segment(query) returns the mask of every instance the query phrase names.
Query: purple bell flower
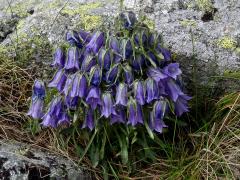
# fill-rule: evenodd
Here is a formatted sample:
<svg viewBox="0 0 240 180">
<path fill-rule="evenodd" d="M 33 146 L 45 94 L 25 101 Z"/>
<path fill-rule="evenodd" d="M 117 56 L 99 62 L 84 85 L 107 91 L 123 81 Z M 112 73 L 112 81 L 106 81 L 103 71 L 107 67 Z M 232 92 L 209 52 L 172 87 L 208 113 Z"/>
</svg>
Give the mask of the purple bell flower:
<svg viewBox="0 0 240 180">
<path fill-rule="evenodd" d="M 170 64 L 163 69 L 163 72 L 167 75 L 171 77 L 176 80 L 177 79 L 177 75 L 178 77 L 182 72 L 179 67 L 179 64 L 177 63 L 172 63 Z"/>
<path fill-rule="evenodd" d="M 158 82 L 159 95 L 165 96 L 168 95 L 166 92 L 164 83 L 161 81 Z"/>
<path fill-rule="evenodd" d="M 126 84 L 131 85 L 132 84 L 134 79 L 131 66 L 127 65 L 123 68 L 124 73 L 125 83 L 128 83 Z"/>
<path fill-rule="evenodd" d="M 93 55 L 87 54 L 86 55 L 85 54 L 82 62 L 81 71 L 85 72 L 89 72 L 93 66 L 95 66 L 97 64 L 96 59 L 92 56 Z"/>
<path fill-rule="evenodd" d="M 158 58 L 153 52 L 149 51 L 148 52 L 146 58 L 147 59 L 146 64 L 148 66 L 152 66 L 156 68 L 157 67 L 160 65 L 160 62 Z"/>
<path fill-rule="evenodd" d="M 120 19 L 123 24 L 123 27 L 127 29 L 129 29 L 133 27 L 137 20 L 135 13 L 134 13 L 131 11 L 127 12 L 125 12 L 120 14 Z"/>
<path fill-rule="evenodd" d="M 158 44 L 156 50 L 158 52 L 162 54 L 164 58 L 165 61 L 170 61 L 171 59 L 171 55 L 170 51 L 166 49 L 161 47 L 161 44 Z"/>
<path fill-rule="evenodd" d="M 83 43 L 84 44 L 89 43 L 91 39 L 91 34 L 90 33 L 83 30 L 80 30 L 79 33 L 79 37 Z"/>
<path fill-rule="evenodd" d="M 131 60 L 131 64 L 134 70 L 137 71 L 142 70 L 145 64 L 145 60 L 146 62 L 144 55 L 140 54 L 137 54 L 134 59 L 133 57 Z"/>
<path fill-rule="evenodd" d="M 105 92 L 102 96 L 102 104 L 101 109 L 102 107 L 101 111 L 101 115 L 105 117 L 106 118 L 110 117 L 111 114 L 115 114 L 116 116 L 115 108 L 113 107 L 113 103 L 112 96 L 108 91 L 106 94 Z"/>
<path fill-rule="evenodd" d="M 156 82 L 160 82 L 159 81 L 168 77 L 166 74 L 164 74 L 160 68 L 149 68 L 147 73 L 149 77 L 153 78 Z"/>
<path fill-rule="evenodd" d="M 137 46 L 141 46 L 139 45 L 143 46 L 147 46 L 148 37 L 145 31 L 140 31 L 142 32 L 139 32 L 134 35 L 134 41 Z"/>
<path fill-rule="evenodd" d="M 98 63 L 102 69 L 107 70 L 109 70 L 112 62 L 111 58 L 112 60 L 112 54 L 111 56 L 110 50 L 106 50 L 102 48 L 102 50 L 101 48 L 98 54 Z"/>
<path fill-rule="evenodd" d="M 84 74 L 78 73 L 77 72 L 74 76 L 71 86 L 70 97 L 75 98 L 73 97 L 77 97 L 77 96 L 82 98 L 86 96 L 87 92 L 87 80 Z"/>
<path fill-rule="evenodd" d="M 91 40 L 86 46 L 87 51 L 90 52 L 94 52 L 92 53 L 97 54 L 100 48 L 103 46 L 104 42 L 104 33 L 98 31 L 96 32 L 95 32 L 91 39 Z"/>
<path fill-rule="evenodd" d="M 116 39 L 118 38 L 112 37 L 111 37 L 109 42 L 109 46 L 112 50 L 114 53 L 119 54 L 120 54 L 120 44 L 118 40 Z"/>
<path fill-rule="evenodd" d="M 117 107 L 116 110 L 116 114 L 111 114 L 110 124 L 113 125 L 111 124 L 120 123 L 125 123 L 126 121 L 126 114 L 123 108 L 124 107 Z"/>
<path fill-rule="evenodd" d="M 87 112 L 85 116 L 85 120 L 82 126 L 82 128 L 88 128 L 92 131 L 95 125 L 94 120 L 94 111 L 90 108 L 86 110 L 88 111 Z"/>
<path fill-rule="evenodd" d="M 73 81 L 74 75 L 73 73 L 72 75 L 68 75 L 67 79 L 65 83 L 65 85 L 62 92 L 63 92 L 63 93 L 66 97 L 69 93 L 71 89 Z"/>
<path fill-rule="evenodd" d="M 54 54 L 54 60 L 52 64 L 50 65 L 52 66 L 60 68 L 63 68 L 65 64 L 65 56 L 63 50 L 61 48 L 57 48 L 57 49 Z"/>
<path fill-rule="evenodd" d="M 134 82 L 134 96 L 138 104 L 143 105 L 145 104 L 145 92 L 144 83 L 141 81 L 138 80 Z"/>
<path fill-rule="evenodd" d="M 177 98 L 178 100 L 179 95 L 183 95 L 183 93 L 180 88 L 173 79 L 169 78 L 165 80 L 165 85 L 166 91 L 167 93 L 174 102 L 176 102 Z"/>
<path fill-rule="evenodd" d="M 175 113 L 177 116 L 181 116 L 184 112 L 188 112 L 189 110 L 188 103 L 186 102 L 192 98 L 184 94 L 179 96 L 178 97 L 175 103 Z"/>
<path fill-rule="evenodd" d="M 143 114 L 141 105 L 137 104 L 138 103 L 134 100 L 132 99 L 134 98 L 130 98 L 128 105 L 128 120 L 127 124 L 132 124 L 130 125 L 134 126 L 139 123 L 142 124 L 143 124 Z"/>
<path fill-rule="evenodd" d="M 44 113 L 43 115 L 44 100 L 40 98 L 36 97 L 32 99 L 31 105 L 29 110 L 27 114 L 28 115 L 35 119 L 39 119 L 43 117 Z"/>
<path fill-rule="evenodd" d="M 65 98 L 65 102 L 67 107 L 70 109 L 76 110 L 75 109 L 77 108 L 79 100 L 79 97 L 70 97 L 70 95 L 67 95 Z"/>
<path fill-rule="evenodd" d="M 120 105 L 127 106 L 128 99 L 127 90 L 128 92 L 127 88 L 127 85 L 123 83 L 121 83 L 117 86 L 116 95 L 116 105 Z"/>
<path fill-rule="evenodd" d="M 149 36 L 148 40 L 148 44 L 152 47 L 153 47 L 154 50 L 158 44 L 159 43 L 163 42 L 162 41 L 162 36 L 161 38 L 160 34 L 156 33 L 151 33 Z"/>
<path fill-rule="evenodd" d="M 94 86 L 90 88 L 88 95 L 86 99 L 87 104 L 89 104 L 93 110 L 95 110 L 97 106 L 98 105 L 102 105 L 101 99 L 100 90 L 98 87 L 94 87 Z"/>
<path fill-rule="evenodd" d="M 70 45 L 75 45 L 79 48 L 82 48 L 82 45 L 80 40 L 79 35 L 76 31 L 69 31 L 68 33 L 67 31 L 66 38 L 67 42 L 68 41 Z"/>
<path fill-rule="evenodd" d="M 69 126 L 70 124 L 70 119 L 69 115 L 65 112 L 63 112 L 60 116 L 59 121 L 58 119 L 57 125 L 61 125 L 59 126 L 64 125 Z"/>
<path fill-rule="evenodd" d="M 115 65 L 110 68 L 110 69 L 106 74 L 106 82 L 110 84 L 115 83 L 118 77 L 119 73 L 119 66 L 120 65 L 116 64 Z"/>
<path fill-rule="evenodd" d="M 56 117 L 52 116 L 48 114 L 44 115 L 42 119 L 44 120 L 41 122 L 41 126 L 42 125 L 45 127 L 49 127 L 56 128 L 57 126 L 57 121 Z"/>
<path fill-rule="evenodd" d="M 74 47 L 70 47 L 68 50 L 68 54 L 66 64 L 65 62 L 65 67 L 63 67 L 67 70 L 73 71 L 78 70 L 79 70 L 79 63 L 80 53 L 78 49 L 79 48 Z"/>
<path fill-rule="evenodd" d="M 92 67 L 90 71 L 90 82 L 92 85 L 99 86 L 101 82 L 101 78 L 102 74 L 100 67 L 97 65 L 96 65 Z"/>
<path fill-rule="evenodd" d="M 151 129 L 156 131 L 157 132 L 162 133 L 162 129 L 166 127 L 167 127 L 163 121 L 163 119 L 167 110 L 168 107 L 167 104 L 166 100 L 162 98 L 163 99 L 159 99 L 161 100 L 155 102 L 153 108 L 152 112 L 150 114 L 150 127 Z"/>
<path fill-rule="evenodd" d="M 37 97 L 41 99 L 44 99 L 46 92 L 44 82 L 40 80 L 36 80 L 34 81 L 33 90 L 33 96 L 31 97 Z"/>
<path fill-rule="evenodd" d="M 133 53 L 133 47 L 130 39 L 122 39 L 121 44 L 121 50 L 123 58 L 124 59 L 126 60 L 127 59 L 131 57 Z"/>
<path fill-rule="evenodd" d="M 48 87 L 52 87 L 57 88 L 58 91 L 61 92 L 63 90 L 65 83 L 67 79 L 67 77 L 63 69 L 58 70 L 55 74 L 54 77 L 50 82 L 48 85 Z"/>
<path fill-rule="evenodd" d="M 158 99 L 159 98 L 159 94 L 158 87 L 156 81 L 155 82 L 152 78 L 148 78 L 145 82 L 146 92 L 146 102 L 149 103 L 153 101 L 154 99 Z"/>
</svg>

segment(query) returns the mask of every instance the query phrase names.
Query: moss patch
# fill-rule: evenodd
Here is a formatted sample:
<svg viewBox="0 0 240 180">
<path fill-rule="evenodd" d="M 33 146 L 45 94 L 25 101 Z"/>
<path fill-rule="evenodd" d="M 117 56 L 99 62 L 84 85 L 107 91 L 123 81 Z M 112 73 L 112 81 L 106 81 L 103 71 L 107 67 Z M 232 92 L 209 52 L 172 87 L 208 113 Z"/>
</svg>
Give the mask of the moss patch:
<svg viewBox="0 0 240 180">
<path fill-rule="evenodd" d="M 145 17 L 144 18 L 142 22 L 148 26 L 151 30 L 154 30 L 155 28 L 155 23 L 152 19 Z"/>
<path fill-rule="evenodd" d="M 196 27 L 197 25 L 196 21 L 194 20 L 189 20 L 188 19 L 180 21 L 180 24 L 185 27 Z"/>
<path fill-rule="evenodd" d="M 218 38 L 217 44 L 218 46 L 224 48 L 224 49 L 228 49 L 232 50 L 236 48 L 237 44 L 237 42 L 233 39 L 230 37 L 226 36 L 224 37 L 223 37 L 219 39 Z"/>
<path fill-rule="evenodd" d="M 213 9 L 213 5 L 211 1 L 212 0 L 197 0 L 196 2 L 199 9 L 206 12 L 211 12 L 214 8 Z"/>
</svg>

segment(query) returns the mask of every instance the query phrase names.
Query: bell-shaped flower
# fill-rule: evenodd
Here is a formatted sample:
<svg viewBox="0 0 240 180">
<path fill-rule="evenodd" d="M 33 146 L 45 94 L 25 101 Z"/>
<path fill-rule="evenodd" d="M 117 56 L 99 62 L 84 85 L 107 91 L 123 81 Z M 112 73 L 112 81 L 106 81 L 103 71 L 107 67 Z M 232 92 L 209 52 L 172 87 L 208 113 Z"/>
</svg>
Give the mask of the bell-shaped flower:
<svg viewBox="0 0 240 180">
<path fill-rule="evenodd" d="M 143 114 L 141 105 L 137 104 L 136 100 L 135 100 L 131 97 L 128 103 L 128 120 L 127 124 L 132 124 L 130 125 L 134 126 L 139 123 L 142 124 L 143 124 Z"/>
<path fill-rule="evenodd" d="M 97 65 L 96 65 L 92 67 L 90 71 L 90 82 L 92 85 L 99 86 L 101 82 L 102 74 L 100 67 Z"/>
<path fill-rule="evenodd" d="M 98 54 L 98 63 L 101 68 L 105 70 L 109 70 L 112 63 L 112 58 L 113 58 L 111 54 L 110 50 L 106 50 L 103 48 L 101 48 Z"/>
<path fill-rule="evenodd" d="M 151 129 L 156 131 L 157 132 L 162 133 L 162 129 L 166 127 L 167 127 L 163 121 L 163 119 L 167 110 L 168 107 L 166 99 L 162 98 L 161 99 L 155 102 L 153 108 L 152 112 L 150 114 L 150 127 Z"/>
<path fill-rule="evenodd" d="M 134 97 L 136 100 L 138 104 L 143 105 L 145 104 L 145 89 L 143 81 L 140 81 L 138 80 L 134 82 L 134 87 L 133 85 L 134 93 Z"/>
<path fill-rule="evenodd" d="M 54 54 L 54 60 L 52 64 L 50 65 L 58 68 L 63 68 L 65 64 L 65 57 L 64 52 L 61 48 L 57 48 Z"/>
<path fill-rule="evenodd" d="M 131 59 L 131 64 L 134 70 L 137 71 L 142 70 L 145 64 L 145 60 L 146 62 L 144 55 L 140 54 L 136 54 L 134 58 Z"/>
<path fill-rule="evenodd" d="M 62 92 L 63 92 L 63 93 L 66 97 L 69 93 L 71 89 L 73 81 L 74 75 L 75 74 L 72 74 L 67 76 L 67 81 L 66 79 L 65 85 Z"/>
<path fill-rule="evenodd" d="M 76 31 L 69 31 L 68 33 L 67 31 L 66 38 L 67 42 L 68 41 L 70 45 L 74 45 L 78 47 L 78 48 L 82 48 L 82 44 L 80 40 L 79 35 Z"/>
<path fill-rule="evenodd" d="M 160 82 L 159 81 L 168 77 L 168 75 L 164 74 L 160 68 L 152 68 L 152 67 L 148 69 L 147 73 L 148 77 L 150 77 L 156 81 L 156 82 Z"/>
<path fill-rule="evenodd" d="M 117 87 L 116 92 L 116 96 L 115 100 L 116 98 L 116 103 L 114 104 L 119 105 L 127 106 L 128 99 L 127 90 L 128 92 L 127 85 L 123 83 L 120 83 Z"/>
<path fill-rule="evenodd" d="M 137 32 L 134 36 L 134 39 L 135 45 L 139 47 L 140 46 L 147 47 L 148 45 L 148 36 L 146 32 L 144 31 L 139 31 L 141 32 Z"/>
<path fill-rule="evenodd" d="M 49 82 L 48 87 L 52 87 L 57 88 L 58 91 L 61 92 L 63 90 L 65 83 L 67 79 L 67 77 L 64 71 L 64 69 L 59 69 L 61 70 L 58 70 L 55 74 L 53 79 Z"/>
<path fill-rule="evenodd" d="M 35 119 L 39 119 L 43 117 L 44 113 L 43 115 L 44 100 L 40 98 L 36 97 L 33 97 L 32 100 L 30 108 L 27 114 L 28 115 Z"/>
<path fill-rule="evenodd" d="M 79 100 L 79 97 L 72 97 L 69 95 L 68 94 L 65 98 L 65 101 L 67 108 L 74 110 L 77 108 Z"/>
<path fill-rule="evenodd" d="M 79 33 L 79 37 L 83 44 L 89 43 L 91 39 L 91 34 L 90 33 L 83 30 L 80 30 Z"/>
<path fill-rule="evenodd" d="M 162 41 L 162 38 L 160 34 L 158 33 L 152 33 L 149 35 L 148 42 L 149 46 L 151 46 L 154 50 L 158 44 L 159 43 L 163 42 Z"/>
<path fill-rule="evenodd" d="M 68 50 L 67 55 L 67 60 L 64 67 L 67 70 L 72 71 L 79 70 L 79 63 L 80 53 L 78 49 L 79 48 L 74 47 L 70 47 Z"/>
<path fill-rule="evenodd" d="M 153 66 L 155 68 L 159 67 L 161 60 L 159 60 L 159 59 L 152 51 L 148 51 L 147 53 L 146 60 L 147 58 L 146 64 L 148 67 Z"/>
<path fill-rule="evenodd" d="M 163 69 L 164 74 L 169 75 L 167 76 L 171 77 L 176 80 L 177 79 L 177 75 L 178 77 L 182 72 L 179 67 L 179 63 L 172 63 L 170 64 Z"/>
<path fill-rule="evenodd" d="M 164 58 L 165 61 L 170 61 L 171 59 L 171 55 L 170 51 L 162 47 L 161 46 L 160 42 L 157 46 L 156 51 L 162 54 Z"/>
<path fill-rule="evenodd" d="M 69 126 L 70 124 L 70 119 L 69 115 L 65 112 L 61 112 L 63 113 L 61 114 L 57 123 L 57 125 L 63 126 L 61 125 Z"/>
<path fill-rule="evenodd" d="M 100 48 L 103 46 L 104 42 L 104 33 L 98 31 L 96 32 L 95 32 L 90 41 L 86 46 L 86 48 L 88 52 L 93 52 L 91 53 L 97 54 Z"/>
<path fill-rule="evenodd" d="M 183 95 L 183 93 L 180 88 L 172 78 L 168 78 L 164 81 L 165 83 L 165 88 L 167 93 L 174 102 L 176 102 L 177 98 L 178 100 L 179 95 Z"/>
<path fill-rule="evenodd" d="M 84 74 L 78 73 L 76 73 L 73 78 L 71 86 L 70 97 L 75 98 L 73 97 L 77 97 L 77 96 L 82 98 L 86 96 L 87 94 L 87 80 Z"/>
<path fill-rule="evenodd" d="M 96 60 L 97 59 L 92 56 L 93 55 L 88 54 L 85 54 L 82 62 L 81 71 L 86 72 L 88 72 L 92 69 L 91 68 L 97 64 Z"/>
<path fill-rule="evenodd" d="M 135 13 L 134 13 L 131 11 L 127 12 L 124 12 L 120 14 L 120 19 L 122 23 L 124 28 L 129 29 L 133 27 L 137 20 Z"/>
<path fill-rule="evenodd" d="M 92 131 L 95 125 L 94 118 L 94 112 L 90 107 L 89 110 L 88 108 L 85 116 L 85 120 L 82 126 L 82 128 L 88 128 Z"/>
<path fill-rule="evenodd" d="M 158 87 L 156 81 L 155 82 L 152 78 L 148 78 L 145 82 L 146 92 L 146 102 L 149 103 L 153 101 L 154 99 L 158 99 L 159 98 L 159 94 Z"/>
<path fill-rule="evenodd" d="M 111 48 L 113 52 L 117 54 L 120 54 L 120 44 L 118 40 L 116 40 L 118 39 L 114 37 L 110 37 L 109 44 L 110 50 Z"/>
<path fill-rule="evenodd" d="M 57 118 L 54 116 L 49 115 L 51 114 L 45 114 L 42 119 L 44 120 L 41 122 L 41 126 L 42 125 L 45 127 L 49 127 L 56 128 L 57 126 Z"/>
<path fill-rule="evenodd" d="M 111 114 L 116 114 L 115 109 L 113 105 L 112 95 L 108 92 L 107 92 L 103 94 L 102 95 L 102 101 L 101 112 L 101 116 L 104 116 L 106 118 L 110 117 Z"/>
<path fill-rule="evenodd" d="M 159 81 L 158 84 L 159 94 L 160 96 L 164 96 L 168 95 L 166 91 L 164 82 L 163 81 Z"/>
<path fill-rule="evenodd" d="M 118 77 L 120 72 L 119 66 L 120 65 L 116 64 L 115 65 L 110 68 L 110 69 L 106 74 L 106 82 L 110 84 L 111 84 L 115 83 Z"/>
<path fill-rule="evenodd" d="M 116 107 L 115 112 L 116 110 L 116 114 L 111 114 L 110 124 L 113 125 L 111 124 L 120 123 L 125 123 L 126 121 L 126 113 L 123 107 Z"/>
<path fill-rule="evenodd" d="M 133 53 L 133 48 L 132 43 L 130 39 L 122 39 L 121 44 L 121 52 L 123 53 L 121 53 L 124 60 L 125 60 L 131 57 Z"/>
<path fill-rule="evenodd" d="M 99 93 L 101 93 L 99 88 L 97 87 L 93 87 L 95 86 L 91 87 L 87 96 L 86 100 L 87 104 L 89 104 L 93 110 L 95 110 L 97 106 L 98 105 L 102 105 L 101 98 L 101 94 Z"/>
<path fill-rule="evenodd" d="M 33 88 L 33 92 L 32 96 L 33 98 L 36 97 L 43 99 L 44 99 L 46 92 L 44 82 L 40 80 L 35 80 L 34 83 Z"/>
<path fill-rule="evenodd" d="M 126 82 L 129 86 L 130 85 L 132 84 L 134 79 L 132 70 L 131 66 L 127 65 L 123 67 L 124 76 L 125 80 L 125 84 Z"/>
<path fill-rule="evenodd" d="M 174 104 L 175 108 L 174 109 L 175 113 L 177 116 L 181 116 L 184 112 L 188 112 L 189 111 L 188 102 L 188 101 L 192 98 L 188 96 L 184 94 L 179 96 L 178 97 L 175 103 Z"/>
</svg>

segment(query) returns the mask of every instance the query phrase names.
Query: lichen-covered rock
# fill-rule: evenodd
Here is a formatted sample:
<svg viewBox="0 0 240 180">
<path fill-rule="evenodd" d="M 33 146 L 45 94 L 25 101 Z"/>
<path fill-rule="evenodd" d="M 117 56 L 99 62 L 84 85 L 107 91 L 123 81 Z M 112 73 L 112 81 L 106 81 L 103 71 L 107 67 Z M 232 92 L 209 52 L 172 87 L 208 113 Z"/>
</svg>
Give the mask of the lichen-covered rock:
<svg viewBox="0 0 240 180">
<path fill-rule="evenodd" d="M 25 180 L 48 179 L 65 179 L 74 180 L 83 179 L 87 180 L 92 178 L 89 172 L 85 172 L 81 169 L 76 166 L 73 162 L 61 156 L 54 155 L 48 152 L 44 151 L 34 148 L 29 145 L 21 143 L 5 141 L 0 141 L 0 179 L 7 180 Z"/>
</svg>

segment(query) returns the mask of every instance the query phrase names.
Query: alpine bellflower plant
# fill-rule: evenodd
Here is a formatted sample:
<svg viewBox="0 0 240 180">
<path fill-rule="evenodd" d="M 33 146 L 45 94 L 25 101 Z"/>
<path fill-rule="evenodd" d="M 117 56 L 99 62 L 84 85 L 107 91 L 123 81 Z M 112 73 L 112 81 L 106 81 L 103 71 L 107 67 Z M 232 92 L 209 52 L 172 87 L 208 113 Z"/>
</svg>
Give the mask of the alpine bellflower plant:
<svg viewBox="0 0 240 180">
<path fill-rule="evenodd" d="M 123 13 L 119 16 L 121 22 L 121 31 L 112 32 L 108 33 L 97 30 L 94 32 L 85 32 L 84 30 L 67 32 L 66 38 L 70 47 L 66 50 L 59 48 L 55 51 L 52 66 L 57 69 L 53 79 L 46 85 L 50 88 L 55 88 L 58 92 L 49 104 L 48 108 L 44 108 L 45 87 L 42 81 L 36 80 L 33 87 L 33 93 L 31 106 L 28 114 L 36 119 L 42 119 L 42 125 L 46 127 L 51 127 L 55 128 L 64 124 L 69 125 L 76 123 L 73 121 L 74 113 L 81 112 L 82 114 L 79 128 L 86 128 L 92 130 L 99 125 L 106 121 L 111 125 L 120 124 L 134 127 L 148 125 L 153 132 L 162 133 L 164 128 L 167 128 L 167 123 L 164 122 L 166 116 L 173 114 L 180 116 L 184 113 L 189 111 L 188 102 L 191 98 L 184 93 L 179 83 L 182 72 L 179 63 L 173 61 L 171 55 L 170 51 L 163 47 L 160 36 L 156 33 L 152 32 L 138 21 L 133 12 Z"/>
</svg>

